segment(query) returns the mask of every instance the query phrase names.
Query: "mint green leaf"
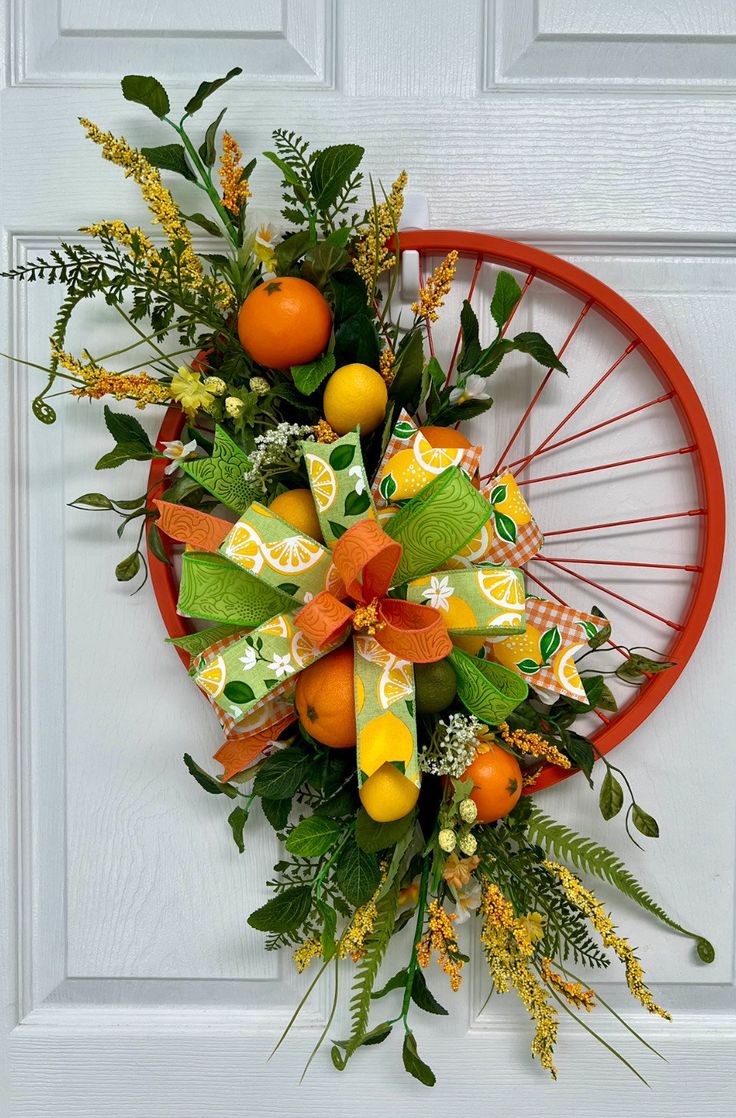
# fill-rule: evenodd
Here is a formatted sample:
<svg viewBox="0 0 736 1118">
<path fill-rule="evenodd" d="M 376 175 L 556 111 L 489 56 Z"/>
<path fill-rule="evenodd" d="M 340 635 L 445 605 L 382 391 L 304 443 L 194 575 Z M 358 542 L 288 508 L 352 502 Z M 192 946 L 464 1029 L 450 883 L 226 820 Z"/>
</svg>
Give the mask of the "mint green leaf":
<svg viewBox="0 0 736 1118">
<path fill-rule="evenodd" d="M 343 828 L 343 823 L 327 817 L 314 815 L 301 821 L 290 833 L 285 844 L 286 850 L 300 857 L 309 858 L 320 857 L 331 849 Z"/>
<path fill-rule="evenodd" d="M 608 769 L 601 786 L 599 797 L 599 805 L 602 816 L 606 820 L 610 820 L 618 814 L 623 806 L 624 798 L 622 787 L 610 769 Z"/>
<path fill-rule="evenodd" d="M 291 798 L 300 786 L 305 782 L 312 760 L 309 755 L 298 749 L 289 748 L 270 755 L 259 769 L 254 781 L 253 790 L 257 795 L 271 799 L 284 799 Z"/>
<path fill-rule="evenodd" d="M 327 211 L 337 200 L 361 161 L 364 154 L 364 148 L 355 144 L 341 144 L 328 147 L 316 153 L 311 167 L 310 176 L 312 189 L 317 207 L 321 212 Z"/>
<path fill-rule="evenodd" d="M 96 470 L 116 468 L 132 460 L 141 461 L 150 460 L 156 456 L 155 452 L 146 450 L 137 443 L 118 443 L 113 449 L 102 456 L 95 465 Z"/>
<path fill-rule="evenodd" d="M 431 1087 L 436 1084 L 436 1078 L 430 1067 L 419 1057 L 414 1034 L 410 1031 L 405 1034 L 402 1052 L 403 1063 L 406 1071 L 424 1085 Z"/>
<path fill-rule="evenodd" d="M 200 157 L 207 167 L 212 167 L 216 159 L 216 139 L 217 131 L 227 109 L 225 106 L 221 111 L 217 117 L 207 128 L 204 141 L 199 150 Z"/>
<path fill-rule="evenodd" d="M 134 417 L 126 414 L 113 412 L 106 404 L 104 410 L 105 425 L 117 444 L 136 444 L 147 451 L 152 452 L 154 449 L 146 432 L 138 420 Z"/>
<path fill-rule="evenodd" d="M 292 802 L 290 798 L 280 799 L 274 799 L 263 796 L 260 801 L 263 812 L 268 822 L 275 831 L 281 831 L 287 826 Z"/>
<path fill-rule="evenodd" d="M 248 918 L 248 924 L 258 930 L 280 934 L 296 931 L 309 915 L 311 908 L 311 888 L 307 884 L 286 889 L 253 912 Z"/>
<path fill-rule="evenodd" d="M 658 824 L 655 818 L 646 812 L 639 806 L 639 805 L 634 804 L 632 810 L 632 821 L 634 825 L 640 833 L 647 837 L 654 838 L 658 838 L 660 834 Z"/>
<path fill-rule="evenodd" d="M 125 99 L 145 106 L 160 119 L 166 116 L 170 110 L 170 102 L 167 92 L 159 81 L 152 76 L 132 75 L 126 75 L 121 82 L 122 93 Z"/>
<path fill-rule="evenodd" d="M 300 180 L 297 174 L 278 156 L 274 152 L 266 151 L 262 154 L 281 171 L 285 184 L 300 187 Z M 309 234 L 308 239 L 307 243 L 309 243 Z"/>
<path fill-rule="evenodd" d="M 480 358 L 481 350 L 479 339 L 479 325 L 477 317 L 469 301 L 466 298 L 463 302 L 460 318 L 462 344 L 457 365 L 458 373 L 470 372 Z"/>
<path fill-rule="evenodd" d="M 317 360 L 305 365 L 292 366 L 291 371 L 297 389 L 305 396 L 311 395 L 334 370 L 336 365 L 334 354 L 328 353 Z"/>
<path fill-rule="evenodd" d="M 242 73 L 242 67 L 234 67 L 223 77 L 210 81 L 205 81 L 201 82 L 194 96 L 189 100 L 185 106 L 185 114 L 192 115 L 203 105 L 204 101 L 208 98 L 222 86 L 236 76 Z"/>
<path fill-rule="evenodd" d="M 196 182 L 197 176 L 190 164 L 183 146 L 175 143 L 153 147 L 142 147 L 141 152 L 150 163 L 159 169 L 171 171 L 180 175 L 189 181 Z"/>
<path fill-rule="evenodd" d="M 372 992 L 371 999 L 379 999 L 385 996 L 390 992 L 396 989 L 405 989 L 408 976 L 408 970 L 403 968 L 390 978 L 379 990 Z"/>
<path fill-rule="evenodd" d="M 438 1015 L 448 1015 L 448 1011 L 437 1000 L 429 989 L 423 974 L 418 968 L 415 972 L 412 985 L 411 998 L 419 1008 L 428 1013 Z"/>
<path fill-rule="evenodd" d="M 194 762 L 190 754 L 185 754 L 183 760 L 189 772 L 200 786 L 211 795 L 225 795 L 232 799 L 236 798 L 239 794 L 237 789 L 227 782 L 222 782 L 213 777 Z"/>
<path fill-rule="evenodd" d="M 244 841 L 244 830 L 248 817 L 248 813 L 243 806 L 237 805 L 227 818 L 232 831 L 234 841 L 240 853 L 244 853 L 245 848 Z"/>
<path fill-rule="evenodd" d="M 539 363 L 548 368 L 555 369 L 567 374 L 567 369 L 559 359 L 549 343 L 538 332 L 522 332 L 513 339 L 513 347 L 518 351 L 527 354 Z"/>
<path fill-rule="evenodd" d="M 356 908 L 366 903 L 374 894 L 380 885 L 380 872 L 376 855 L 363 850 L 354 842 L 349 842 L 339 857 L 335 872 L 335 881 L 348 902 Z"/>
<path fill-rule="evenodd" d="M 505 271 L 500 271 L 497 277 L 495 289 L 491 304 L 491 313 L 499 329 L 505 325 L 521 296 L 521 289 L 515 278 L 509 273 Z"/>
</svg>

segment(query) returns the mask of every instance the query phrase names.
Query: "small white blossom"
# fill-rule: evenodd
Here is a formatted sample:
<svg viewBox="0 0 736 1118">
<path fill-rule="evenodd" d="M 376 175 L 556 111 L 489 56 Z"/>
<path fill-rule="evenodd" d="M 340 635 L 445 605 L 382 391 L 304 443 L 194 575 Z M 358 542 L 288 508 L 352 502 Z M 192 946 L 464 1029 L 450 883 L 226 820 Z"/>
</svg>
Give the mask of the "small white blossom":
<svg viewBox="0 0 736 1118">
<path fill-rule="evenodd" d="M 302 453 L 299 440 L 314 440 L 313 427 L 283 422 L 274 428 L 255 438 L 255 448 L 249 455 L 250 467 L 244 474 L 244 480 L 266 493 L 266 480 L 269 474 L 281 472 L 291 472 L 300 461 Z"/>
<path fill-rule="evenodd" d="M 277 678 L 282 678 L 294 673 L 295 669 L 291 662 L 290 654 L 280 655 L 275 653 L 268 667 L 275 674 Z"/>
<path fill-rule="evenodd" d="M 365 489 L 365 484 L 363 471 L 360 465 L 353 465 L 348 471 L 348 475 L 355 478 L 354 492 L 359 495 L 363 493 Z"/>
<path fill-rule="evenodd" d="M 482 892 L 480 883 L 476 881 L 457 894 L 457 902 L 455 911 L 456 917 L 456 924 L 462 924 L 468 919 L 471 913 L 480 907 L 482 896 Z"/>
<path fill-rule="evenodd" d="M 458 713 L 452 713 L 447 720 L 440 719 L 429 743 L 421 748 L 419 755 L 419 764 L 422 771 L 435 775 L 446 775 L 460 778 L 475 758 L 479 737 L 484 727 L 475 716 Z"/>
<path fill-rule="evenodd" d="M 163 455 L 171 460 L 170 464 L 165 467 L 165 474 L 168 475 L 174 472 L 179 466 L 179 461 L 194 455 L 197 449 L 197 444 L 195 439 L 185 444 L 180 440 L 173 440 L 175 441 L 164 442 L 162 451 Z"/>
<path fill-rule="evenodd" d="M 245 654 L 239 658 L 240 662 L 243 666 L 245 671 L 250 671 L 256 665 L 258 657 L 254 648 L 248 646 L 246 647 Z"/>
<path fill-rule="evenodd" d="M 449 604 L 449 600 L 454 593 L 454 589 L 450 584 L 449 576 L 445 576 L 441 578 L 433 575 L 430 580 L 430 586 L 425 589 L 422 594 L 423 598 L 427 599 L 429 605 L 436 609 L 447 610 Z"/>
<path fill-rule="evenodd" d="M 487 379 L 475 374 L 471 374 L 462 385 L 457 386 L 451 390 L 449 399 L 452 404 L 462 404 L 469 400 L 490 400 L 490 394 L 488 391 Z"/>
</svg>

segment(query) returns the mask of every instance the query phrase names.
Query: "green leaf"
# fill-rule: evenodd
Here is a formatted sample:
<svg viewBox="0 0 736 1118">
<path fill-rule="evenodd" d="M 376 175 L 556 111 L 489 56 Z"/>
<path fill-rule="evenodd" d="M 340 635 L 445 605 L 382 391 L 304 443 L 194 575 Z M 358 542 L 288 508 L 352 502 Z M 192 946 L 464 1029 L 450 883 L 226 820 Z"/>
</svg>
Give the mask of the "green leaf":
<svg viewBox="0 0 736 1118">
<path fill-rule="evenodd" d="M 613 693 L 604 682 L 596 705 L 600 709 L 605 711 L 614 712 L 618 710 L 618 705 Z"/>
<path fill-rule="evenodd" d="M 470 372 L 480 358 L 481 352 L 481 347 L 479 339 L 479 325 L 477 317 L 469 301 L 466 298 L 463 302 L 460 318 L 462 344 L 457 365 L 458 373 Z"/>
<path fill-rule="evenodd" d="M 390 1035 L 393 1025 L 391 1021 L 382 1023 L 374 1028 L 364 1035 L 362 1042 L 362 1046 L 369 1046 L 376 1045 L 383 1042 Z"/>
<path fill-rule="evenodd" d="M 311 236 L 309 230 L 300 230 L 281 241 L 275 248 L 278 274 L 288 273 L 294 266 L 299 259 L 308 249 L 311 243 Z"/>
<path fill-rule="evenodd" d="M 133 445 L 137 444 L 143 449 L 150 452 L 154 449 L 147 434 L 138 420 L 134 417 L 126 414 L 113 412 L 106 404 L 104 410 L 105 425 L 117 444 Z"/>
<path fill-rule="evenodd" d="M 371 996 L 373 1000 L 379 999 L 396 989 L 405 989 L 408 977 L 408 972 L 407 968 L 403 968 L 388 980 L 378 991 L 374 991 Z"/>
<path fill-rule="evenodd" d="M 564 825 L 544 815 L 532 802 L 531 797 L 524 797 L 531 807 L 528 825 L 528 837 L 531 842 L 540 845 L 549 857 L 572 864 L 579 870 L 590 874 L 616 887 L 621 894 L 629 898 L 669 927 L 695 941 L 699 957 L 707 964 L 715 960 L 715 951 L 709 941 L 699 934 L 688 930 L 671 919 L 662 907 L 648 895 L 617 855 L 593 840 L 575 833 Z"/>
<path fill-rule="evenodd" d="M 354 491 L 349 493 L 346 497 L 344 505 L 344 514 L 347 516 L 356 516 L 361 514 L 369 509 L 371 502 L 369 493 L 365 491 L 360 494 Z"/>
<path fill-rule="evenodd" d="M 330 454 L 329 459 L 330 466 L 336 471 L 340 471 L 348 468 L 354 459 L 355 453 L 355 446 L 351 444 L 338 445 Z"/>
<path fill-rule="evenodd" d="M 351 841 L 346 845 L 338 859 L 335 872 L 335 881 L 348 902 L 356 908 L 366 903 L 374 894 L 380 885 L 380 873 L 377 857 L 361 849 L 355 842 Z"/>
<path fill-rule="evenodd" d="M 246 704 L 254 700 L 255 695 L 251 687 L 247 684 L 241 681 L 236 680 L 226 684 L 223 694 L 229 701 L 238 705 Z"/>
<path fill-rule="evenodd" d="M 632 810 L 632 821 L 637 830 L 644 836 L 652 838 L 658 838 L 660 834 L 658 824 L 655 818 L 646 812 L 638 805 L 634 804 Z"/>
<path fill-rule="evenodd" d="M 491 304 L 491 314 L 500 330 L 505 325 L 521 296 L 521 290 L 515 278 L 508 272 L 500 271 L 497 277 L 495 289 Z"/>
<path fill-rule="evenodd" d="M 540 643 L 540 650 L 545 664 L 557 652 L 560 647 L 562 642 L 558 626 L 554 626 L 543 634 Z"/>
<path fill-rule="evenodd" d="M 349 262 L 348 253 L 340 246 L 322 240 L 309 249 L 305 256 L 303 270 L 318 286 L 323 287 L 327 282 L 331 274 L 344 268 Z"/>
<path fill-rule="evenodd" d="M 605 621 L 605 624 L 599 628 L 596 635 L 588 639 L 588 644 L 591 649 L 596 649 L 608 641 L 611 635 L 612 630 L 610 624 L 599 609 L 595 606 L 590 610 L 593 615 L 600 618 Z"/>
<path fill-rule="evenodd" d="M 77 498 L 68 504 L 72 507 L 80 505 L 89 508 L 104 510 L 112 510 L 114 506 L 110 499 L 102 493 L 87 493 Z"/>
<path fill-rule="evenodd" d="M 129 510 L 133 510 L 141 508 L 146 502 L 147 498 L 147 494 L 143 494 L 137 498 L 122 500 L 117 499 L 113 502 L 118 509 Z"/>
<path fill-rule="evenodd" d="M 623 790 L 619 782 L 610 769 L 607 769 L 601 788 L 599 796 L 599 805 L 601 813 L 604 819 L 609 820 L 616 816 L 623 806 L 624 799 Z"/>
<path fill-rule="evenodd" d="M 203 81 L 199 86 L 194 96 L 189 100 L 185 106 L 185 114 L 191 115 L 198 111 L 206 100 L 223 85 L 234 77 L 242 73 L 242 67 L 233 67 L 224 77 L 209 81 Z"/>
<path fill-rule="evenodd" d="M 405 1033 L 402 1053 L 402 1057 L 405 1070 L 425 1086 L 435 1086 L 436 1078 L 430 1067 L 419 1057 L 413 1032 L 409 1031 Z"/>
<path fill-rule="evenodd" d="M 310 172 L 311 185 L 317 207 L 322 212 L 327 211 L 338 199 L 341 193 L 360 163 L 364 154 L 364 148 L 354 144 L 341 144 L 328 147 L 316 153 Z"/>
<path fill-rule="evenodd" d="M 115 574 L 117 581 L 126 582 L 134 578 L 139 573 L 141 562 L 140 553 L 136 550 L 130 555 L 118 563 L 115 569 Z"/>
<path fill-rule="evenodd" d="M 591 743 L 580 735 L 563 730 L 562 737 L 564 750 L 576 766 L 582 771 L 591 787 L 593 787 L 591 776 L 592 769 L 595 762 L 595 754 Z"/>
<path fill-rule="evenodd" d="M 234 841 L 240 853 L 244 853 L 244 830 L 248 817 L 248 813 L 244 807 L 237 805 L 227 818 L 232 831 Z"/>
<path fill-rule="evenodd" d="M 297 174 L 277 155 L 273 152 L 269 151 L 265 151 L 262 155 L 279 168 L 282 173 L 284 181 L 289 185 L 299 187 L 301 186 L 300 180 Z M 308 244 L 311 239 L 308 233 Z"/>
<path fill-rule="evenodd" d="M 355 836 L 358 845 L 364 852 L 373 853 L 395 846 L 414 821 L 414 811 L 409 813 L 401 819 L 386 823 L 379 823 L 373 820 L 362 807 L 357 814 Z"/>
<path fill-rule="evenodd" d="M 282 831 L 286 826 L 288 822 L 292 801 L 290 798 L 278 799 L 262 796 L 260 801 L 263 812 L 267 820 L 275 831 Z"/>
<path fill-rule="evenodd" d="M 448 1011 L 440 1004 L 429 989 L 423 974 L 421 970 L 416 969 L 412 985 L 411 998 L 418 1007 L 428 1013 L 438 1015 L 448 1015 Z"/>
<path fill-rule="evenodd" d="M 228 783 L 219 781 L 208 773 L 195 763 L 191 755 L 185 754 L 183 760 L 189 772 L 200 786 L 209 793 L 215 795 L 225 795 L 232 799 L 236 798 L 239 794 L 237 789 Z"/>
<path fill-rule="evenodd" d="M 100 458 L 94 468 L 98 470 L 116 468 L 132 460 L 141 461 L 150 460 L 156 456 L 155 452 L 145 450 L 137 443 L 118 443 L 115 447 Z"/>
<path fill-rule="evenodd" d="M 410 413 L 414 413 L 419 405 L 424 364 L 423 339 L 421 329 L 415 329 L 405 338 L 397 354 L 394 370 L 394 375 L 389 388 L 389 396 Z"/>
<path fill-rule="evenodd" d="M 148 542 L 151 553 L 160 561 L 168 565 L 170 561 L 164 547 L 159 529 L 155 523 L 151 522 L 148 527 Z"/>
<path fill-rule="evenodd" d="M 253 790 L 257 795 L 273 799 L 290 799 L 301 785 L 305 782 L 312 760 L 308 754 L 292 747 L 275 753 L 269 756 L 258 771 L 254 781 Z"/>
<path fill-rule="evenodd" d="M 352 316 L 336 329 L 334 353 L 338 366 L 349 363 L 363 363 L 374 369 L 378 369 L 380 348 L 377 332 L 374 320 L 366 314 Z"/>
<path fill-rule="evenodd" d="M 493 399 L 483 400 L 476 400 L 472 399 L 460 404 L 442 408 L 441 421 L 442 425 L 448 426 L 469 420 L 487 412 L 493 405 Z"/>
<path fill-rule="evenodd" d="M 343 535 L 347 529 L 345 526 L 333 521 L 327 521 L 332 534 L 335 539 L 339 539 Z"/>
<path fill-rule="evenodd" d="M 495 339 L 492 344 L 481 352 L 479 359 L 472 371 L 475 374 L 488 378 L 496 371 L 504 357 L 515 348 L 514 343 L 505 338 Z"/>
<path fill-rule="evenodd" d="M 216 139 L 217 131 L 227 109 L 225 106 L 221 111 L 217 117 L 207 128 L 204 141 L 199 150 L 200 157 L 207 167 L 212 167 L 216 159 Z"/>
<path fill-rule="evenodd" d="M 122 93 L 125 99 L 145 106 L 160 119 L 167 115 L 170 110 L 170 103 L 168 95 L 161 83 L 152 76 L 132 75 L 126 75 L 121 82 Z"/>
<path fill-rule="evenodd" d="M 288 851 L 300 857 L 309 858 L 319 857 L 323 855 L 334 845 L 335 841 L 342 832 L 343 824 L 339 821 L 323 816 L 313 815 L 301 821 L 291 832 L 286 841 L 285 846 Z"/>
<path fill-rule="evenodd" d="M 492 505 L 503 503 L 506 499 L 508 494 L 508 486 L 505 484 L 498 484 L 492 490 L 489 499 L 489 503 Z"/>
<path fill-rule="evenodd" d="M 337 326 L 352 316 L 365 313 L 368 299 L 367 291 L 364 280 L 351 268 L 331 274 L 330 285 L 334 298 L 334 320 Z"/>
<path fill-rule="evenodd" d="M 549 343 L 538 332 L 522 332 L 513 339 L 513 346 L 517 351 L 528 354 L 536 361 L 546 367 L 567 373 L 567 369 L 559 359 Z"/>
<path fill-rule="evenodd" d="M 496 532 L 500 539 L 510 543 L 516 542 L 517 534 L 517 530 L 516 523 L 509 516 L 494 509 L 494 527 Z"/>
<path fill-rule="evenodd" d="M 542 665 L 529 658 L 525 658 L 515 664 L 520 672 L 529 675 L 533 675 L 541 669 Z"/>
<path fill-rule="evenodd" d="M 387 473 L 382 479 L 379 485 L 379 491 L 384 500 L 389 501 L 397 490 L 397 484 L 391 473 Z"/>
<path fill-rule="evenodd" d="M 142 147 L 141 152 L 152 165 L 160 169 L 171 171 L 180 175 L 189 181 L 196 182 L 197 177 L 187 158 L 186 151 L 182 145 L 175 143 L 153 147 Z"/>
<path fill-rule="evenodd" d="M 283 891 L 256 910 L 248 918 L 248 924 L 257 930 L 280 934 L 296 931 L 307 918 L 311 909 L 311 889 L 309 885 L 301 885 L 288 888 Z"/>
<path fill-rule="evenodd" d="M 217 237 L 223 237 L 223 233 L 219 226 L 212 220 L 199 212 L 188 215 L 182 213 L 182 217 L 185 221 L 198 226 L 211 235 Z"/>
<path fill-rule="evenodd" d="M 311 395 L 334 370 L 336 365 L 334 354 L 328 353 L 317 360 L 305 365 L 292 366 L 291 371 L 297 389 L 306 396 Z"/>
</svg>

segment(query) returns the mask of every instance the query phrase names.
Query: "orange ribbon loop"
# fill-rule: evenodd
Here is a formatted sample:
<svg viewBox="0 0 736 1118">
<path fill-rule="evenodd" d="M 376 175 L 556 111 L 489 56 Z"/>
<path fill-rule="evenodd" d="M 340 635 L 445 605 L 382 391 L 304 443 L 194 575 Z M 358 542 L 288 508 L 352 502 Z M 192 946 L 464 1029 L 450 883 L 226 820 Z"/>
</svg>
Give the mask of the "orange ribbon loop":
<svg viewBox="0 0 736 1118">
<path fill-rule="evenodd" d="M 345 532 L 335 544 L 333 552 L 333 560 L 351 598 L 362 604 L 367 604 L 375 598 L 383 598 L 389 589 L 402 553 L 401 545 L 389 537 L 376 521 L 368 519 L 354 525 Z"/>
<path fill-rule="evenodd" d="M 299 628 L 318 648 L 322 648 L 336 640 L 346 632 L 352 620 L 354 611 L 336 598 L 328 591 L 321 591 L 295 615 L 295 623 Z"/>
<path fill-rule="evenodd" d="M 375 638 L 386 650 L 403 659 L 415 663 L 429 663 L 445 658 L 454 649 L 440 612 L 434 608 L 396 599 L 385 598 L 379 603 L 378 610 L 381 626 L 377 628 Z"/>
</svg>

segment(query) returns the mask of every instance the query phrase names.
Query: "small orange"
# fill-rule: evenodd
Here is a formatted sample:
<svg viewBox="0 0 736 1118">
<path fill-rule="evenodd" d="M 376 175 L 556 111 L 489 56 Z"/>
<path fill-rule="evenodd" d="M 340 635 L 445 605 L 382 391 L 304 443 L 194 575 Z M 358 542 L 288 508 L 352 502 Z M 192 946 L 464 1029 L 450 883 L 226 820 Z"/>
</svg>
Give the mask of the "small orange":
<svg viewBox="0 0 736 1118">
<path fill-rule="evenodd" d="M 278 495 L 269 504 L 270 510 L 293 527 L 320 543 L 324 541 L 315 504 L 310 490 L 305 488 L 297 488 Z"/>
<path fill-rule="evenodd" d="M 295 695 L 296 708 L 301 722 L 307 732 L 318 741 L 333 748 L 348 748 L 356 745 L 356 723 L 354 689 L 354 655 L 351 641 L 320 659 L 302 671 L 298 677 Z"/>
<path fill-rule="evenodd" d="M 452 427 L 436 426 L 423 426 L 418 429 L 424 436 L 433 448 L 438 449 L 459 448 L 468 449 L 473 445 L 459 430 Z"/>
<path fill-rule="evenodd" d="M 512 811 L 522 793 L 522 773 L 516 758 L 498 745 L 492 745 L 486 753 L 479 754 L 461 776 L 461 780 L 473 780 L 474 788 L 470 795 L 478 810 L 477 822 L 488 824 L 504 817 Z"/>
<path fill-rule="evenodd" d="M 238 334 L 242 346 L 255 362 L 266 367 L 281 369 L 310 362 L 324 352 L 329 341 L 332 327 L 332 314 L 328 303 L 314 285 L 297 277 L 277 277 L 257 286 L 244 301 L 238 316 Z"/>
</svg>

